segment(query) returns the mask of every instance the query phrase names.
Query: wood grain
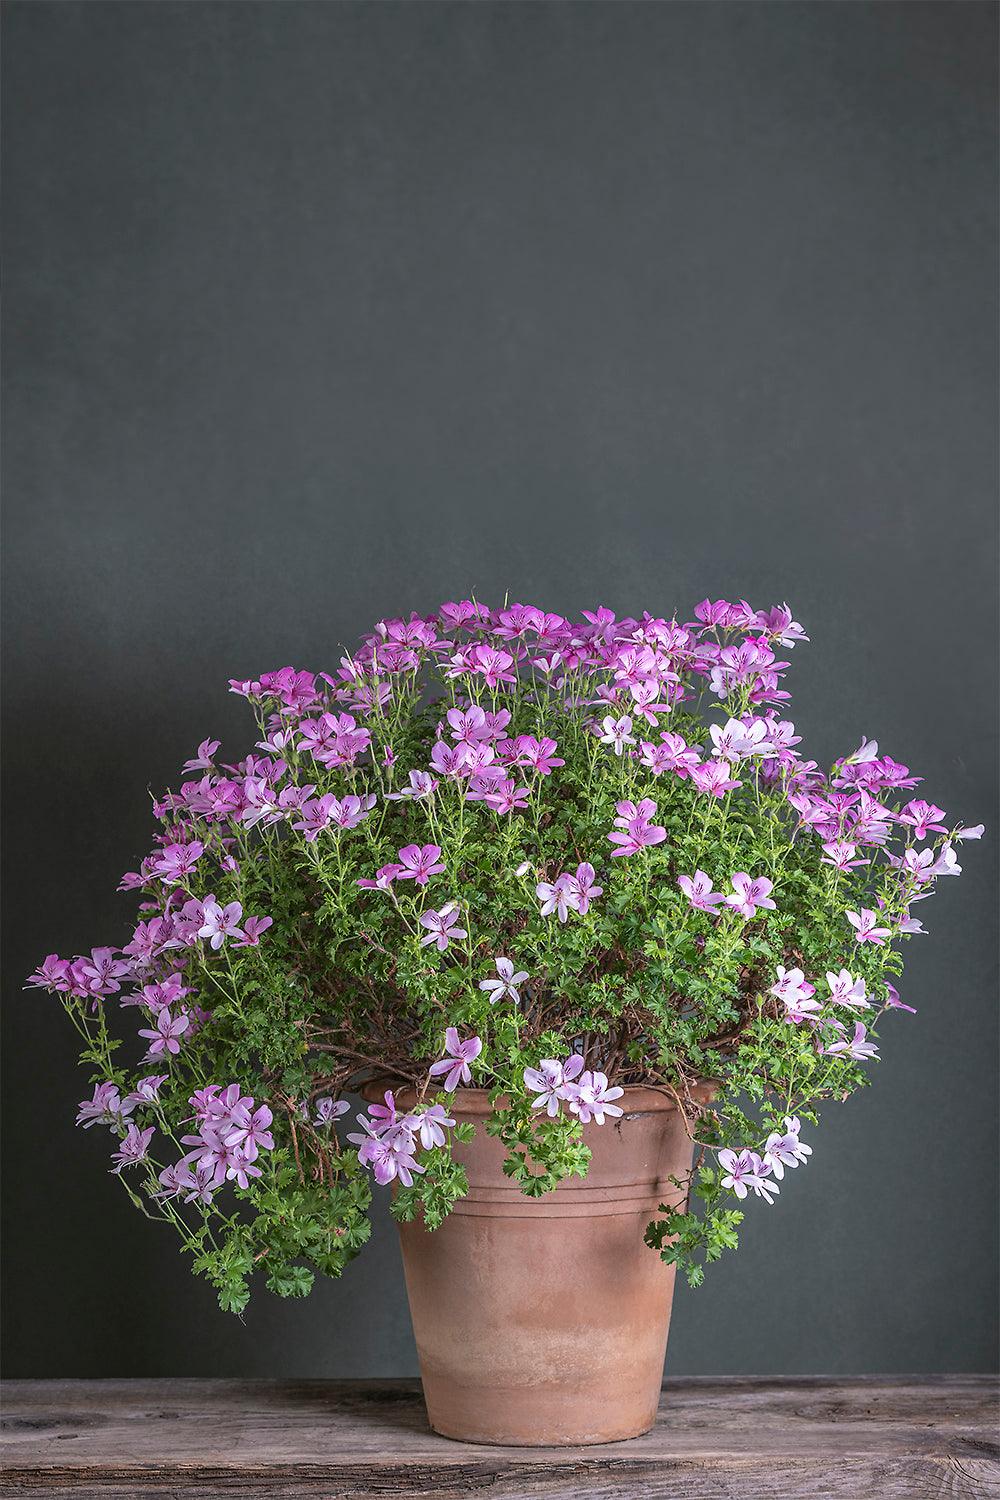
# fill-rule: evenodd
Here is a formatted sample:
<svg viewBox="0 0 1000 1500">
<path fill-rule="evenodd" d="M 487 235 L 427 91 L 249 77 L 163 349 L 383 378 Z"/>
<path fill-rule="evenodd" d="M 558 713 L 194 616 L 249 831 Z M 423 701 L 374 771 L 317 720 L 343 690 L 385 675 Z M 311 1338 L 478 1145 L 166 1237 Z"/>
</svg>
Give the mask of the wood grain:
<svg viewBox="0 0 1000 1500">
<path fill-rule="evenodd" d="M 3 1386 L 3 1496 L 71 1499 L 182 1496 L 187 1500 L 212 1500 L 216 1497 L 320 1497 L 336 1500 L 496 1497 L 588 1497 L 593 1500 L 866 1500 L 993 1499 L 1000 1496 L 997 1383 L 986 1376 L 951 1376 L 903 1379 L 671 1380 L 665 1386 L 654 1431 L 628 1443 L 573 1449 L 510 1449 L 453 1443 L 429 1431 L 417 1381 L 323 1382 L 211 1381 L 10 1381 Z"/>
</svg>

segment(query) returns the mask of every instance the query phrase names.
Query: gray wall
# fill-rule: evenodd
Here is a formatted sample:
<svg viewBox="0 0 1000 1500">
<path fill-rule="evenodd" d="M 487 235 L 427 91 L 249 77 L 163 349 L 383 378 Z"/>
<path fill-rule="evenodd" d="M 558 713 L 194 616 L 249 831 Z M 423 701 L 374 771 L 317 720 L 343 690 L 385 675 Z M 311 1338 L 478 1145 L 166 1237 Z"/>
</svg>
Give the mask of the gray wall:
<svg viewBox="0 0 1000 1500">
<path fill-rule="evenodd" d="M 106 1142 L 72 1129 L 80 1092 L 71 1031 L 51 1000 L 18 987 L 40 956 L 125 938 L 134 903 L 113 888 L 149 845 L 146 787 L 165 783 L 203 735 L 222 733 L 232 754 L 247 744 L 249 718 L 225 681 L 288 662 L 322 668 L 371 621 L 469 591 L 536 600 L 565 613 L 593 605 L 685 612 L 706 592 L 793 603 L 814 640 L 794 653 L 795 716 L 819 760 L 854 747 L 863 730 L 926 775 L 926 791 L 951 812 L 992 826 L 927 912 L 932 936 L 914 945 L 904 995 L 920 1012 L 888 1026 L 874 1089 L 827 1113 L 812 1161 L 772 1208 L 752 1207 L 742 1251 L 678 1303 L 669 1366 L 675 1373 L 977 1370 L 994 1356 L 996 1040 L 995 919 L 994 86 L 996 10 L 980 4 L 11 4 L 6 9 L 7 296 L 6 1364 L 12 1374 L 390 1374 L 416 1368 L 393 1229 L 380 1211 L 372 1251 L 304 1305 L 256 1297 L 244 1324 L 218 1313 L 163 1231 L 135 1214 L 106 1172 Z"/>
</svg>

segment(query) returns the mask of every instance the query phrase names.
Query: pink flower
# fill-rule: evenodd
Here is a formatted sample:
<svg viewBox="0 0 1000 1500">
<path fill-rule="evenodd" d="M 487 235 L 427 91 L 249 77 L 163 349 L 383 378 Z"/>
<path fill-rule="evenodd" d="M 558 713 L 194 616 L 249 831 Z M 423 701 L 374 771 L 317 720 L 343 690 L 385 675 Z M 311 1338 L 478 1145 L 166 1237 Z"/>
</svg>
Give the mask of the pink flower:
<svg viewBox="0 0 1000 1500">
<path fill-rule="evenodd" d="M 565 765 L 565 760 L 556 757 L 557 742 L 550 738 L 537 739 L 531 736 L 523 735 L 516 738 L 515 743 L 518 764 L 529 768 L 539 775 L 544 776 L 550 775 L 553 769 Z"/>
<path fill-rule="evenodd" d="M 176 1055 L 180 1052 L 180 1040 L 190 1028 L 190 1019 L 187 1012 L 182 1010 L 176 1017 L 172 1014 L 169 1007 L 165 1006 L 158 1012 L 153 1024 L 153 1029 L 141 1029 L 137 1035 L 150 1039 L 151 1043 L 147 1055 L 150 1059 L 164 1053 Z"/>
<path fill-rule="evenodd" d="M 897 816 L 899 823 L 913 825 L 913 835 L 918 841 L 922 841 L 930 831 L 939 832 L 947 832 L 946 825 L 933 820 L 945 817 L 944 810 L 931 803 L 918 799 L 911 800 Z"/>
<path fill-rule="evenodd" d="M 470 1064 L 481 1054 L 483 1043 L 477 1035 L 462 1041 L 456 1027 L 448 1027 L 445 1036 L 445 1045 L 446 1057 L 430 1066 L 429 1073 L 431 1077 L 445 1076 L 443 1086 L 446 1092 L 453 1092 L 460 1084 L 471 1085 L 471 1075 Z"/>
<path fill-rule="evenodd" d="M 419 916 L 419 923 L 427 929 L 427 933 L 420 940 L 420 946 L 436 945 L 440 952 L 448 948 L 450 941 L 466 937 L 468 932 L 457 925 L 459 914 L 458 908 L 453 904 L 448 904 L 439 911 L 430 909 Z"/>
<path fill-rule="evenodd" d="M 257 947 L 262 934 L 273 925 L 273 918 L 269 916 L 258 917 L 251 916 L 244 919 L 242 938 L 235 942 L 235 947 Z"/>
<path fill-rule="evenodd" d="M 205 739 L 199 744 L 197 756 L 185 762 L 182 769 L 187 772 L 194 772 L 198 770 L 213 770 L 213 756 L 219 748 L 221 742 L 217 740 Z"/>
<path fill-rule="evenodd" d="M 848 911 L 846 914 L 848 922 L 855 928 L 855 938 L 858 943 L 870 942 L 879 946 L 884 945 L 886 939 L 890 937 L 890 929 L 878 926 L 878 917 L 876 913 L 868 909 L 862 908 L 860 912 Z"/>
<path fill-rule="evenodd" d="M 640 852 L 643 848 L 659 844 L 666 839 L 665 827 L 651 825 L 648 820 L 656 813 L 657 803 L 645 798 L 637 805 L 629 801 L 620 801 L 616 805 L 615 831 L 607 836 L 609 841 L 619 846 L 611 854 L 612 858 L 632 855 Z"/>
<path fill-rule="evenodd" d="M 175 884 L 187 879 L 204 852 L 204 845 L 196 839 L 188 843 L 174 843 L 166 845 L 161 851 L 150 860 L 149 867 L 151 873 L 156 875 L 164 884 Z"/>
<path fill-rule="evenodd" d="M 112 1160 L 117 1164 L 111 1171 L 120 1174 L 123 1168 L 139 1164 L 146 1159 L 149 1144 L 154 1133 L 153 1125 L 141 1131 L 131 1123 L 118 1149 L 112 1156 Z"/>
<path fill-rule="evenodd" d="M 905 1004 L 901 1000 L 899 994 L 894 985 L 886 981 L 887 998 L 885 1003 L 886 1008 L 903 1010 L 913 1014 L 917 1013 L 915 1008 Z"/>
<path fill-rule="evenodd" d="M 413 879 L 418 885 L 425 886 L 428 882 L 430 876 L 444 871 L 445 865 L 440 862 L 441 848 L 433 843 L 421 846 L 409 845 L 399 850 L 399 859 L 400 865 L 396 877 L 399 881 Z"/>
<path fill-rule="evenodd" d="M 823 1049 L 827 1055 L 845 1055 L 856 1061 L 862 1061 L 878 1058 L 878 1049 L 876 1045 L 867 1041 L 867 1029 L 860 1021 L 855 1023 L 852 1040 L 841 1039 Z"/>
<path fill-rule="evenodd" d="M 722 1186 L 733 1191 L 739 1199 L 745 1199 L 750 1190 L 770 1203 L 780 1190 L 768 1179 L 772 1168 L 757 1153 L 745 1150 L 737 1154 L 728 1148 L 718 1151 L 719 1162 L 725 1174 L 722 1179 Z"/>
<path fill-rule="evenodd" d="M 543 917 L 557 912 L 559 922 L 566 922 L 570 909 L 577 910 L 577 898 L 572 882 L 572 877 L 565 873 L 558 876 L 554 882 L 539 882 L 536 886 L 536 894 L 541 904 L 540 913 Z"/>
<path fill-rule="evenodd" d="M 803 971 L 796 967 L 786 970 L 784 966 L 778 965 L 776 969 L 777 980 L 767 993 L 786 1002 L 807 998 L 815 994 L 815 987 L 805 981 Z"/>
<path fill-rule="evenodd" d="M 726 897 L 726 904 L 737 910 L 747 919 L 753 919 L 758 909 L 775 910 L 777 905 L 769 898 L 773 887 L 772 882 L 764 876 L 753 880 L 744 872 L 739 872 L 731 877 L 735 894 Z"/>
<path fill-rule="evenodd" d="M 374 879 L 359 879 L 355 882 L 361 889 L 388 890 L 393 882 L 398 878 L 403 867 L 394 863 L 385 865 L 378 870 Z"/>
<path fill-rule="evenodd" d="M 863 979 L 856 979 L 843 967 L 838 974 L 831 971 L 826 973 L 826 980 L 831 993 L 831 1002 L 851 1009 L 870 1008 Z"/>
<path fill-rule="evenodd" d="M 719 799 L 725 796 L 727 792 L 737 789 L 743 784 L 740 780 L 729 778 L 726 761 L 714 759 L 706 763 L 691 768 L 690 773 L 691 779 L 698 790 Z"/>
<path fill-rule="evenodd" d="M 677 884 L 688 899 L 693 909 L 711 913 L 718 905 L 724 902 L 725 898 L 722 893 L 714 893 L 712 880 L 704 871 L 697 870 L 694 877 L 683 875 L 677 878 Z"/>
<path fill-rule="evenodd" d="M 819 862 L 830 865 L 841 872 L 846 872 L 854 868 L 869 865 L 869 860 L 855 858 L 857 845 L 850 842 L 831 841 L 823 844 L 824 853 Z"/>
<path fill-rule="evenodd" d="M 395 801 L 408 799 L 419 800 L 430 797 L 436 789 L 439 783 L 429 772 L 412 769 L 409 773 L 409 785 L 400 791 L 387 794 L 387 800 Z"/>
<path fill-rule="evenodd" d="M 606 1116 L 621 1117 L 624 1109 L 610 1101 L 621 1097 L 625 1091 L 620 1087 L 608 1088 L 608 1078 L 604 1073 L 587 1071 L 581 1074 L 578 1083 L 574 1084 L 569 1103 L 569 1110 L 578 1116 L 582 1123 L 587 1123 L 592 1119 L 597 1125 L 603 1125 Z"/>
<path fill-rule="evenodd" d="M 202 906 L 202 923 L 197 932 L 197 937 L 209 939 L 211 948 L 217 951 L 222 947 L 228 937 L 242 938 L 243 932 L 239 925 L 242 915 L 242 905 L 238 902 L 228 903 L 223 909 L 212 896 L 208 896 Z"/>
<path fill-rule="evenodd" d="M 587 861 L 578 865 L 576 872 L 568 877 L 576 911 L 581 915 L 587 915 L 591 901 L 603 894 L 603 888 L 596 884 L 594 867 Z"/>
<path fill-rule="evenodd" d="M 795 1169 L 800 1164 L 804 1164 L 812 1153 L 812 1148 L 799 1140 L 800 1122 L 798 1118 L 786 1116 L 784 1120 L 785 1133 L 773 1132 L 768 1136 L 763 1155 L 763 1163 L 768 1166 L 775 1177 L 782 1181 L 785 1166 Z"/>
<path fill-rule="evenodd" d="M 573 1080 L 579 1076 L 583 1068 L 584 1058 L 578 1054 L 573 1054 L 562 1063 L 554 1059 L 543 1059 L 536 1068 L 524 1068 L 523 1077 L 526 1088 L 536 1094 L 531 1107 L 535 1109 L 544 1108 L 549 1116 L 554 1118 L 558 1114 L 561 1101 L 570 1101 L 575 1097 Z"/>
</svg>

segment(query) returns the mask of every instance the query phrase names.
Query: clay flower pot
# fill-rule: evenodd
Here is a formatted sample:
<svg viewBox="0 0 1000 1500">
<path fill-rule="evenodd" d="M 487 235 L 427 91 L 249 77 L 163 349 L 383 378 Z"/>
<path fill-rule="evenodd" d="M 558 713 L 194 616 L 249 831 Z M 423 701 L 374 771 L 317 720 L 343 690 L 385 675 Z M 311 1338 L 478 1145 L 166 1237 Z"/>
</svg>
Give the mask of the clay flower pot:
<svg viewBox="0 0 1000 1500">
<path fill-rule="evenodd" d="M 593 1444 L 632 1438 L 650 1429 L 658 1407 L 675 1274 L 643 1241 L 644 1228 L 661 1203 L 677 1204 L 680 1196 L 670 1176 L 684 1177 L 691 1168 L 692 1145 L 679 1112 L 669 1096 L 650 1089 L 628 1088 L 619 1103 L 626 1109 L 622 1120 L 584 1126 L 584 1137 L 593 1154 L 588 1177 L 568 1180 L 543 1198 L 527 1198 L 501 1170 L 506 1149 L 484 1129 L 490 1103 L 485 1092 L 460 1088 L 450 1110 L 457 1120 L 477 1124 L 475 1140 L 454 1143 L 454 1157 L 468 1169 L 469 1191 L 437 1230 L 429 1233 L 419 1222 L 399 1225 L 408 1294 L 430 1424 L 439 1434 L 466 1441 L 532 1446 Z M 404 1108 L 413 1099 L 397 1095 Z"/>
</svg>

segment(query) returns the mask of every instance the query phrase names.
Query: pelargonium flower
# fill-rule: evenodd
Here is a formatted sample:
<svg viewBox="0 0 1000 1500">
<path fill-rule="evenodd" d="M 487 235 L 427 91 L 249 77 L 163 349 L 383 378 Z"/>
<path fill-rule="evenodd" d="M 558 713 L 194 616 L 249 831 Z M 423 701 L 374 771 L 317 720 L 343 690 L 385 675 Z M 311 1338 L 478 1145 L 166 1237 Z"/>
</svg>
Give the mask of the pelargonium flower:
<svg viewBox="0 0 1000 1500">
<path fill-rule="evenodd" d="M 243 910 L 242 905 L 237 901 L 233 901 L 222 907 L 212 896 L 208 896 L 201 905 L 202 925 L 198 928 L 197 937 L 208 938 L 212 949 L 219 950 L 223 945 L 228 937 L 242 938 L 244 934 L 240 926 Z"/>
<path fill-rule="evenodd" d="M 767 992 L 784 1002 L 809 997 L 815 994 L 815 986 L 805 981 L 803 970 L 797 967 L 787 969 L 782 965 L 778 965 L 776 969 L 777 981 Z"/>
<path fill-rule="evenodd" d="M 420 1111 L 407 1114 L 406 1119 L 407 1125 L 418 1134 L 423 1148 L 428 1149 L 445 1145 L 446 1141 L 446 1129 L 455 1126 L 455 1120 L 449 1116 L 443 1104 L 433 1104 Z"/>
<path fill-rule="evenodd" d="M 208 770 L 213 770 L 213 757 L 222 742 L 218 740 L 206 739 L 199 744 L 197 754 L 194 758 L 190 759 L 184 763 L 182 769 L 186 772 L 193 772 L 201 769 Z"/>
<path fill-rule="evenodd" d="M 560 922 L 566 922 L 570 909 L 577 910 L 577 899 L 571 876 L 563 872 L 552 882 L 539 882 L 536 886 L 536 894 L 541 904 L 540 915 L 545 916 L 557 913 Z"/>
<path fill-rule="evenodd" d="M 565 765 L 565 761 L 556 756 L 557 742 L 553 739 L 545 737 L 538 739 L 532 736 L 522 735 L 514 740 L 517 756 L 517 764 L 531 769 L 535 774 L 546 777 L 552 774 L 553 770 Z"/>
<path fill-rule="evenodd" d="M 150 1103 L 158 1102 L 159 1090 L 170 1075 L 148 1075 L 137 1082 L 135 1089 L 126 1096 L 125 1102 L 135 1107 Z"/>
<path fill-rule="evenodd" d="M 886 982 L 885 987 L 887 992 L 887 996 L 885 1004 L 887 1009 L 899 1009 L 914 1014 L 918 1013 L 914 1007 L 907 1005 L 902 1002 L 897 989 L 890 982 Z"/>
<path fill-rule="evenodd" d="M 643 848 L 659 844 L 666 839 L 666 831 L 664 827 L 650 824 L 649 819 L 656 814 L 657 804 L 649 799 L 643 799 L 638 805 L 628 801 L 621 801 L 616 804 L 615 830 L 607 835 L 609 841 L 618 846 L 612 852 L 611 858 L 633 855 L 640 852 Z"/>
<path fill-rule="evenodd" d="M 440 858 L 442 850 L 435 844 L 428 844 L 421 846 L 412 844 L 400 849 L 398 857 L 399 867 L 395 878 L 400 881 L 413 879 L 418 885 L 425 886 L 432 875 L 443 872 L 446 868 Z"/>
<path fill-rule="evenodd" d="M 855 939 L 858 944 L 868 942 L 881 947 L 891 935 L 889 927 L 878 927 L 878 917 L 876 912 L 863 908 L 859 912 L 851 911 L 846 912 L 847 920 L 855 930 Z"/>
<path fill-rule="evenodd" d="M 395 862 L 381 867 L 377 872 L 374 879 L 358 879 L 356 883 L 361 889 L 388 890 L 394 881 L 398 878 L 403 867 Z"/>
<path fill-rule="evenodd" d="M 236 940 L 234 946 L 238 948 L 253 947 L 258 946 L 261 935 L 273 925 L 273 918 L 269 916 L 250 916 L 243 919 L 242 936 Z"/>
<path fill-rule="evenodd" d="M 763 1155 L 763 1162 L 768 1166 L 775 1177 L 782 1181 L 785 1166 L 795 1169 L 799 1164 L 804 1164 L 812 1153 L 812 1148 L 799 1140 L 800 1122 L 797 1117 L 784 1116 L 784 1132 L 772 1132 L 767 1138 Z"/>
<path fill-rule="evenodd" d="M 188 879 L 204 852 L 204 845 L 198 839 L 187 843 L 170 843 L 151 858 L 149 869 L 165 884 L 176 884 Z"/>
<path fill-rule="evenodd" d="M 313 1123 L 318 1127 L 328 1126 L 348 1112 L 350 1108 L 348 1101 L 344 1100 L 335 1100 L 331 1097 L 326 1096 L 317 1098 L 314 1102 L 314 1112 Z"/>
<path fill-rule="evenodd" d="M 714 893 L 712 879 L 703 871 L 697 870 L 693 878 L 685 875 L 677 877 L 677 884 L 687 897 L 692 908 L 710 913 L 719 905 L 725 902 L 725 896 L 721 893 Z"/>
<path fill-rule="evenodd" d="M 498 977 L 485 979 L 479 982 L 479 989 L 489 994 L 490 1005 L 494 1004 L 503 999 L 509 998 L 515 1005 L 519 1003 L 518 986 L 529 979 L 528 972 L 520 971 L 515 974 L 513 962 L 505 957 L 496 957 L 495 962 Z"/>
<path fill-rule="evenodd" d="M 155 1130 L 154 1125 L 140 1131 L 136 1125 L 130 1124 L 125 1136 L 121 1141 L 118 1150 L 112 1154 L 112 1160 L 116 1163 L 111 1172 L 120 1174 L 123 1168 L 139 1164 L 146 1159 L 148 1148 Z"/>
<path fill-rule="evenodd" d="M 929 802 L 917 799 L 911 800 L 897 816 L 898 822 L 912 826 L 914 838 L 921 842 L 929 832 L 947 832 L 946 824 L 934 820 L 945 817 L 944 810 Z"/>
<path fill-rule="evenodd" d="M 460 913 L 458 907 L 453 903 L 449 903 L 439 911 L 431 909 L 421 914 L 417 921 L 429 931 L 420 939 L 420 946 L 436 945 L 439 951 L 445 951 L 451 941 L 463 938 L 468 936 L 467 930 L 457 925 Z"/>
<path fill-rule="evenodd" d="M 387 793 L 387 801 L 397 801 L 410 799 L 420 800 L 429 798 L 439 785 L 438 780 L 428 772 L 420 770 L 411 770 L 408 775 L 409 785 L 399 791 Z"/>
<path fill-rule="evenodd" d="M 719 1163 L 723 1170 L 722 1186 L 732 1191 L 740 1199 L 745 1199 L 749 1190 L 771 1203 L 780 1190 L 768 1179 L 772 1168 L 755 1152 L 744 1150 L 738 1154 L 725 1147 L 718 1152 Z"/>
<path fill-rule="evenodd" d="M 175 1055 L 180 1052 L 181 1040 L 189 1030 L 191 1023 L 190 1017 L 185 1009 L 175 1016 L 168 1006 L 163 1006 L 156 1015 L 152 1029 L 141 1029 L 137 1034 L 150 1040 L 150 1046 L 146 1055 L 150 1059 L 165 1053 Z"/>
<path fill-rule="evenodd" d="M 472 1080 L 470 1065 L 481 1053 L 483 1045 L 481 1039 L 477 1035 L 462 1041 L 456 1027 L 448 1027 L 445 1036 L 445 1057 L 431 1065 L 429 1071 L 430 1077 L 439 1077 L 445 1075 L 443 1086 L 446 1092 L 452 1092 L 461 1084 L 470 1085 Z"/>
<path fill-rule="evenodd" d="M 843 1038 L 827 1046 L 822 1050 L 828 1055 L 845 1055 L 856 1061 L 863 1061 L 878 1057 L 878 1046 L 867 1041 L 867 1029 L 860 1021 L 855 1023 L 853 1037 L 849 1040 Z"/>
<path fill-rule="evenodd" d="M 88 1130 L 93 1124 L 101 1124 L 113 1126 L 122 1124 L 135 1107 L 135 1102 L 126 1097 L 123 1101 L 117 1085 L 111 1080 L 95 1085 L 91 1100 L 80 1101 L 75 1123 Z"/>
<path fill-rule="evenodd" d="M 831 1001 L 851 1009 L 870 1008 L 863 979 L 859 978 L 855 979 L 848 970 L 843 968 L 837 973 L 827 971 L 826 980 L 831 993 Z"/>
<path fill-rule="evenodd" d="M 754 917 L 758 909 L 775 910 L 777 905 L 769 897 L 774 885 L 766 876 L 753 879 L 744 872 L 739 872 L 730 878 L 734 889 L 733 894 L 725 898 L 726 904 L 737 910 L 748 920 Z"/>
<path fill-rule="evenodd" d="M 601 743 L 611 746 L 617 756 L 622 756 L 626 747 L 635 745 L 636 741 L 632 735 L 633 720 L 630 716 L 624 715 L 617 719 L 613 716 L 609 715 L 603 719 L 601 726 L 602 731 L 600 738 Z"/>
<path fill-rule="evenodd" d="M 597 1125 L 603 1125 L 606 1116 L 619 1117 L 623 1116 L 623 1109 L 611 1101 L 623 1096 L 625 1090 L 620 1087 L 609 1087 L 607 1075 L 598 1071 L 585 1071 L 579 1077 L 578 1081 L 571 1085 L 572 1092 L 569 1098 L 569 1110 L 580 1118 L 581 1123 L 587 1123 L 592 1119 Z"/>
<path fill-rule="evenodd" d="M 560 1102 L 573 1099 L 574 1080 L 583 1072 L 584 1058 L 578 1054 L 573 1054 L 563 1062 L 553 1059 L 542 1059 L 536 1068 L 524 1068 L 523 1077 L 526 1088 L 537 1096 L 532 1101 L 532 1109 L 544 1108 L 549 1116 L 554 1118 L 559 1112 Z"/>
<path fill-rule="evenodd" d="M 823 844 L 823 853 L 819 863 L 829 864 L 840 872 L 846 872 L 869 864 L 869 860 L 856 858 L 857 847 L 855 843 L 844 841 L 831 841 Z"/>
<path fill-rule="evenodd" d="M 581 862 L 576 871 L 568 876 L 569 887 L 576 911 L 581 915 L 586 915 L 591 902 L 603 894 L 603 888 L 596 884 L 594 867 L 588 862 Z"/>
<path fill-rule="evenodd" d="M 714 760 L 690 768 L 690 776 L 693 783 L 699 791 L 720 799 L 729 792 L 742 786 L 742 782 L 729 776 L 726 761 Z"/>
</svg>

